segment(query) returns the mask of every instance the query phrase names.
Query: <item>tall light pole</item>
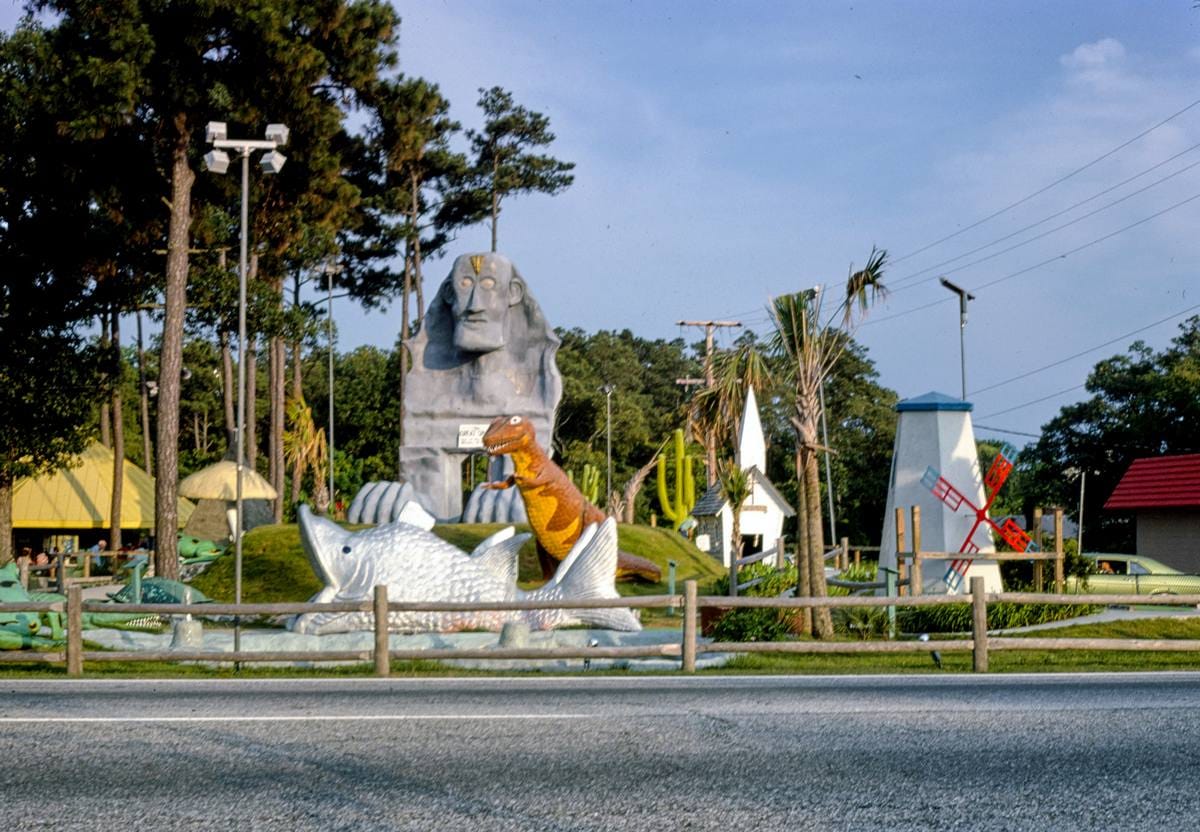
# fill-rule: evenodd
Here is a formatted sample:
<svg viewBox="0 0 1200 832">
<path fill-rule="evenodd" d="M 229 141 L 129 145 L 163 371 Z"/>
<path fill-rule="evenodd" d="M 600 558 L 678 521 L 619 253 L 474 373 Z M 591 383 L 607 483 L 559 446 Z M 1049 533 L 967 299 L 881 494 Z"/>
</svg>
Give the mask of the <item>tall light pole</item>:
<svg viewBox="0 0 1200 832">
<path fill-rule="evenodd" d="M 242 178 L 241 185 L 240 239 L 239 258 L 238 379 L 236 446 L 235 557 L 235 604 L 241 604 L 243 519 L 244 515 L 243 484 L 245 452 L 246 388 L 246 305 L 247 291 L 249 162 L 250 154 L 257 149 L 267 151 L 259 163 L 267 174 L 279 173 L 287 158 L 277 150 L 277 146 L 287 144 L 289 129 L 283 124 L 267 124 L 264 140 L 234 140 L 228 138 L 226 122 L 209 122 L 206 128 L 206 141 L 214 147 L 203 158 L 208 170 L 222 175 L 229 169 L 230 159 L 226 149 L 240 153 Z M 240 617 L 235 617 L 234 652 L 240 651 Z"/>
<path fill-rule="evenodd" d="M 324 267 L 323 272 L 326 276 L 328 296 L 327 333 L 329 354 L 328 365 L 329 382 L 328 399 L 328 435 L 329 497 L 332 516 L 336 517 L 336 507 L 334 469 L 334 330 L 332 309 L 333 297 L 333 282 L 334 276 L 343 270 L 343 266 L 330 262 Z"/>
<path fill-rule="evenodd" d="M 942 276 L 939 281 L 945 288 L 958 295 L 960 307 L 960 354 L 962 394 L 962 398 L 965 402 L 967 394 L 966 389 L 965 350 L 965 329 L 967 322 L 967 307 L 968 301 L 974 300 L 975 296 Z"/>
<path fill-rule="evenodd" d="M 612 383 L 606 383 L 599 388 L 606 395 L 606 434 L 607 438 L 606 447 L 607 474 L 606 481 L 605 506 L 607 510 L 611 509 L 612 479 L 612 443 L 611 396 L 616 388 Z"/>
</svg>

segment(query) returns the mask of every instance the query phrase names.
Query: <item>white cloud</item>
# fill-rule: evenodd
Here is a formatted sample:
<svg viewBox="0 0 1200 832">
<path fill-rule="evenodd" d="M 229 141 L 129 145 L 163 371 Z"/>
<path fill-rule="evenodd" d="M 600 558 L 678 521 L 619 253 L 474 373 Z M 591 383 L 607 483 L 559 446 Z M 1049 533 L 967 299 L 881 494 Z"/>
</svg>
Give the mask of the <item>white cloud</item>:
<svg viewBox="0 0 1200 832">
<path fill-rule="evenodd" d="M 1066 68 L 1077 71 L 1087 71 L 1121 62 L 1125 57 L 1125 48 L 1118 40 L 1111 38 L 1105 38 L 1093 43 L 1082 44 L 1069 54 L 1061 57 L 1059 62 Z"/>
</svg>

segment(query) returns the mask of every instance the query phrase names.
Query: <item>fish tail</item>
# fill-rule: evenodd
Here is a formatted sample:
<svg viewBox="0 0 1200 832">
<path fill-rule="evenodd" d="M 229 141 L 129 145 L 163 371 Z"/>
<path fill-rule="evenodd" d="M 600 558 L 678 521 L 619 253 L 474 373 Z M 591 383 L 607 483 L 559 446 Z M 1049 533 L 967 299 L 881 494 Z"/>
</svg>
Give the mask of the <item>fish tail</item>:
<svg viewBox="0 0 1200 832">
<path fill-rule="evenodd" d="M 570 553 L 559 566 L 553 578 L 546 585 L 530 594 L 532 600 L 583 600 L 620 598 L 615 588 L 615 576 L 618 553 L 617 546 L 617 530 L 615 520 L 608 518 L 603 523 L 587 526 Z M 573 609 L 564 611 L 567 617 L 586 625 L 615 630 L 638 631 L 641 626 L 636 614 L 628 608 L 601 608 L 597 609 Z"/>
</svg>

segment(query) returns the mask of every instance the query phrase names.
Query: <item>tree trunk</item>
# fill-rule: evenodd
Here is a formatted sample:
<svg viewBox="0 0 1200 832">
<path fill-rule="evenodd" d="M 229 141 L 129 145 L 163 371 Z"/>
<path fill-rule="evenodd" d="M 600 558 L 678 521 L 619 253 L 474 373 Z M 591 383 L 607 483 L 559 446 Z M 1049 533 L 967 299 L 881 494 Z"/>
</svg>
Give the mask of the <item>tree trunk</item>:
<svg viewBox="0 0 1200 832">
<path fill-rule="evenodd" d="M 824 569 L 824 547 L 822 529 L 819 473 L 816 453 L 811 443 L 803 450 L 806 499 L 807 524 L 810 543 L 810 591 L 813 597 L 827 597 L 827 590 Z M 813 633 L 817 638 L 831 639 L 834 634 L 830 608 L 819 608 L 813 610 Z"/>
<path fill-rule="evenodd" d="M 491 221 L 491 250 L 494 254 L 497 250 L 498 232 L 499 196 L 497 191 L 498 183 L 498 163 L 493 164 Z"/>
<path fill-rule="evenodd" d="M 292 401 L 297 401 L 303 396 L 301 367 L 302 351 L 302 344 L 298 341 L 292 344 L 292 386 L 291 397 Z M 300 500 L 302 474 L 299 459 L 292 470 L 291 495 L 291 502 L 293 506 L 298 504 Z M 297 284 L 296 291 L 298 304 L 299 287 Z"/>
<path fill-rule="evenodd" d="M 112 434 L 114 463 L 112 489 L 109 547 L 112 552 L 118 552 L 122 546 L 122 533 L 121 529 L 125 450 L 123 423 L 122 388 L 122 367 L 121 344 L 119 324 L 119 312 L 114 308 L 111 315 L 111 326 L 113 366 L 112 374 L 113 384 L 111 402 Z"/>
<path fill-rule="evenodd" d="M 800 450 L 797 448 L 795 455 L 795 463 L 797 474 L 797 504 L 796 508 L 797 524 L 797 536 L 795 562 L 797 570 L 797 583 L 796 596 L 801 597 L 811 597 L 811 573 L 808 565 L 811 559 L 809 554 L 810 540 L 808 534 L 808 514 L 805 509 L 807 497 Z M 798 622 L 799 632 L 805 635 L 813 635 L 813 618 L 811 608 L 805 608 L 800 611 Z"/>
<path fill-rule="evenodd" d="M 229 334 L 222 331 L 218 334 L 221 354 L 222 394 L 223 413 L 227 455 L 232 455 L 236 445 L 237 437 L 236 433 L 237 429 L 234 395 L 234 369 Z"/>
<path fill-rule="evenodd" d="M 190 212 L 190 192 L 195 176 L 187 161 L 191 134 L 185 114 L 177 114 L 174 121 L 178 139 L 173 151 L 171 201 L 168 234 L 164 313 L 159 378 L 159 388 L 155 508 L 155 572 L 158 577 L 178 579 L 179 572 L 177 539 L 178 527 L 178 445 L 182 351 L 188 268 Z"/>
<path fill-rule="evenodd" d="M 141 310 L 137 310 L 136 314 L 137 330 L 137 352 L 139 379 L 140 401 L 140 414 L 142 430 L 143 452 L 143 467 L 148 475 L 153 476 L 154 471 L 151 437 L 151 430 L 149 410 L 149 394 L 145 369 L 145 356 L 143 342 Z"/>
<path fill-rule="evenodd" d="M 635 522 L 635 505 L 636 497 L 650 473 L 654 470 L 658 459 L 657 451 L 651 458 L 647 464 L 638 470 L 627 484 L 623 492 L 623 515 L 621 522 L 631 524 Z"/>
<path fill-rule="evenodd" d="M 277 497 L 271 502 L 275 523 L 282 523 L 285 468 L 283 449 L 284 415 L 284 399 L 286 375 L 284 341 L 281 335 L 273 335 L 269 342 L 269 408 L 270 412 L 269 435 L 269 480 L 277 493 Z"/>
<path fill-rule="evenodd" d="M 244 445 L 245 459 L 244 464 L 249 470 L 257 471 L 257 352 L 256 336 L 248 333 L 245 359 L 246 363 L 246 377 L 245 432 Z"/>
<path fill-rule="evenodd" d="M 422 258 L 420 234 L 418 223 L 420 214 L 419 203 L 420 183 L 414 170 L 410 174 L 411 211 L 413 220 L 413 227 L 419 230 L 413 235 L 412 252 L 412 277 L 410 282 L 406 272 L 406 284 L 405 295 L 406 299 L 410 290 L 415 287 L 417 306 L 417 328 L 420 329 L 423 323 L 424 310 L 422 281 Z"/>
<path fill-rule="evenodd" d="M 14 557 L 13 540 L 13 478 L 6 472 L 0 469 L 0 567 L 13 561 Z"/>
<path fill-rule="evenodd" d="M 109 401 L 101 400 L 99 416 L 100 440 L 101 444 L 108 449 L 112 449 L 111 420 Z M 100 348 L 102 352 L 107 353 L 110 346 L 110 339 L 109 318 L 106 312 L 99 315 L 101 327 Z M 106 370 L 101 373 L 101 388 L 106 387 L 111 378 L 110 373 Z"/>
</svg>

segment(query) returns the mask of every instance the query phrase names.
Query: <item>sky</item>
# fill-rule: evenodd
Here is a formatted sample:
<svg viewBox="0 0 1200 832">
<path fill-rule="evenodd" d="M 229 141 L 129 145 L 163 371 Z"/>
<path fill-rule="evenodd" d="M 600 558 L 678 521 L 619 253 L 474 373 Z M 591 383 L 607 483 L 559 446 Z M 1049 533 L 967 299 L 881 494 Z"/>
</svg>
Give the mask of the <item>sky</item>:
<svg viewBox="0 0 1200 832">
<path fill-rule="evenodd" d="M 395 0 L 400 16 L 400 71 L 438 83 L 463 127 L 479 127 L 478 88 L 502 86 L 521 104 L 547 116 L 557 137 L 549 153 L 576 164 L 574 185 L 559 196 L 526 195 L 503 204 L 498 248 L 515 262 L 553 326 L 629 330 L 642 337 L 701 339 L 702 331 L 678 327 L 677 320 L 735 320 L 765 335 L 770 297 L 824 284 L 833 298 L 875 246 L 887 250 L 889 299 L 873 308 L 856 333 L 886 384 L 905 398 L 933 391 L 961 393 L 958 300 L 936 280 L 943 275 L 974 294 L 965 334 L 967 385 L 978 432 L 1023 444 L 1065 405 L 1088 396 L 1082 386 L 1092 365 L 1140 340 L 1161 349 L 1189 314 L 1200 314 L 1197 249 L 1200 197 L 1200 11 L 1191 0 L 1056 2 L 650 2 Z M 369 315 L 338 303 L 339 349 L 395 344 L 399 306 Z M 489 229 L 484 225 L 461 232 L 444 259 L 426 264 L 427 294 L 432 294 L 456 255 L 489 249 Z M 16 7 L 0 0 L 0 21 L 11 27 Z M 719 343 L 730 343 L 737 330 L 721 330 Z"/>
</svg>

